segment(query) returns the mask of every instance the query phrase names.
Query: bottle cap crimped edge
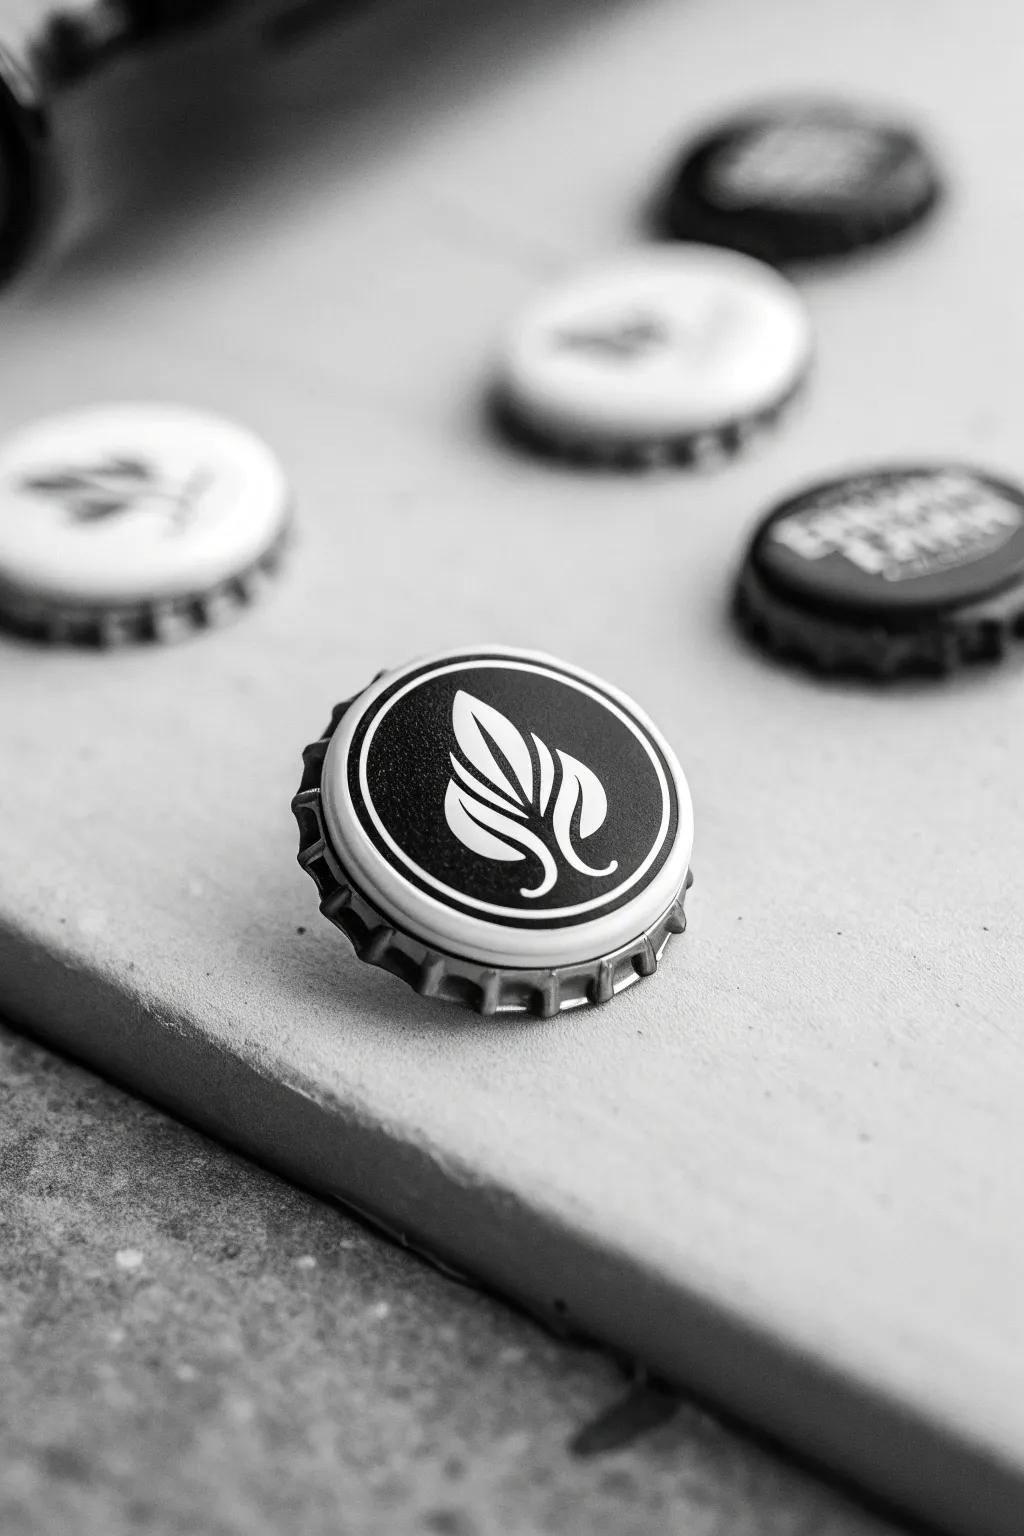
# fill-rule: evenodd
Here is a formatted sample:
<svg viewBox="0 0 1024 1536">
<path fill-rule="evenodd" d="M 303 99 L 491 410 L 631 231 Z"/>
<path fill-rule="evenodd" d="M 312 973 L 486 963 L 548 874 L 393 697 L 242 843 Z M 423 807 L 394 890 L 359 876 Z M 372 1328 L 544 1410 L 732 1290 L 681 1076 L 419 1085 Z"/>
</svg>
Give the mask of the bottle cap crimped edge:
<svg viewBox="0 0 1024 1536">
<path fill-rule="evenodd" d="M 603 957 L 550 968 L 495 966 L 459 957 L 429 945 L 395 925 L 371 903 L 343 869 L 330 842 L 321 793 L 323 767 L 329 745 L 340 721 L 361 694 L 337 705 L 323 734 L 303 750 L 303 778 L 291 804 L 299 829 L 298 863 L 313 879 L 321 896 L 320 911 L 349 938 L 359 958 L 398 977 L 421 995 L 467 1006 L 487 1017 L 500 1013 L 526 1013 L 548 1018 L 573 1007 L 606 1002 L 634 982 L 653 973 L 671 936 L 686 931 L 685 896 L 694 879 L 690 870 L 666 911 L 638 937 Z"/>
<path fill-rule="evenodd" d="M 218 625 L 255 600 L 267 580 L 276 573 L 294 533 L 290 512 L 272 544 L 245 568 L 209 588 L 182 595 L 140 599 L 126 603 L 84 603 L 35 594 L 0 579 L 0 628 L 25 638 L 59 644 L 107 647 L 146 641 L 170 642 L 185 637 L 197 630 Z"/>
<path fill-rule="evenodd" d="M 1024 584 L 986 599 L 943 611 L 913 627 L 890 628 L 878 622 L 856 624 L 848 620 L 832 619 L 779 597 L 748 564 L 741 571 L 733 593 L 733 611 L 739 625 L 750 637 L 783 659 L 798 662 L 822 675 L 857 674 L 883 680 L 915 673 L 947 674 L 967 664 L 1002 660 L 1021 631 L 1024 614 Z"/>
</svg>

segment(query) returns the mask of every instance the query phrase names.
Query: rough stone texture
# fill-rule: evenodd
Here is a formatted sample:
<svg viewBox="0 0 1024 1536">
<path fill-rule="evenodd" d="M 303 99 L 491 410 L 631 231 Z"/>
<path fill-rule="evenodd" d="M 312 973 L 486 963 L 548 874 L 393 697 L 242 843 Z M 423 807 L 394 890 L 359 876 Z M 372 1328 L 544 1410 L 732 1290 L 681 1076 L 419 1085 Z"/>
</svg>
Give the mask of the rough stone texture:
<svg viewBox="0 0 1024 1536">
<path fill-rule="evenodd" d="M 677 1531 L 696 1536 L 877 1536 L 896 1529 L 683 1403 L 668 1420 L 656 1394 L 599 1425 L 627 1390 L 620 1368 L 594 1351 L 554 1339 L 494 1300 L 454 1283 L 346 1217 L 80 1069 L 5 1031 L 0 1031 L 0 1524 L 4 1536 L 119 1536 L 129 1532 L 335 1535 L 368 1532 L 454 1536 L 578 1531 L 629 1536 Z M 630 1439 L 625 1428 L 646 1419 L 655 1424 Z"/>
</svg>

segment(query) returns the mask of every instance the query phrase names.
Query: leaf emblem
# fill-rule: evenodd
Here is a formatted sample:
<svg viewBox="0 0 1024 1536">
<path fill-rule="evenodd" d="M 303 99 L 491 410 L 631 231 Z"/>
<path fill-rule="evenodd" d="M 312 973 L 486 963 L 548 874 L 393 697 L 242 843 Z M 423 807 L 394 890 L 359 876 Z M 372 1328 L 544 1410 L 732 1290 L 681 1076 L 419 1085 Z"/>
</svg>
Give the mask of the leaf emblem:
<svg viewBox="0 0 1024 1536">
<path fill-rule="evenodd" d="M 609 362 L 632 362 L 653 351 L 671 344 L 671 336 L 661 319 L 655 315 L 639 312 L 616 319 L 612 319 L 603 326 L 599 323 L 571 328 L 557 332 L 554 339 L 561 348 L 586 352 L 601 360 Z"/>
<path fill-rule="evenodd" d="M 197 497 L 210 479 L 206 471 L 199 471 L 180 485 L 164 481 L 155 469 L 141 459 L 115 455 L 81 467 L 70 466 L 28 475 L 21 482 L 21 489 L 60 502 L 75 523 L 94 524 L 144 508 L 159 510 L 166 520 L 168 533 L 180 531 L 192 517 Z"/>
<path fill-rule="evenodd" d="M 554 755 L 534 732 L 527 738 L 500 711 L 461 689 L 453 700 L 452 723 L 457 752 L 449 753 L 453 774 L 447 786 L 444 808 L 448 829 L 466 847 L 483 858 L 508 862 L 535 859 L 541 870 L 538 884 L 520 889 L 522 897 L 536 899 L 553 889 L 559 874 L 557 855 L 576 872 L 598 879 L 614 872 L 618 862 L 613 860 L 604 870 L 587 866 L 574 847 L 574 839 L 587 839 L 606 822 L 608 797 L 596 773 L 576 758 L 557 748 Z"/>
<path fill-rule="evenodd" d="M 533 794 L 533 769 L 529 748 L 516 728 L 494 708 L 460 690 L 456 695 L 453 706 L 453 729 L 457 743 L 470 765 L 497 789 L 521 804 L 529 804 Z"/>
</svg>

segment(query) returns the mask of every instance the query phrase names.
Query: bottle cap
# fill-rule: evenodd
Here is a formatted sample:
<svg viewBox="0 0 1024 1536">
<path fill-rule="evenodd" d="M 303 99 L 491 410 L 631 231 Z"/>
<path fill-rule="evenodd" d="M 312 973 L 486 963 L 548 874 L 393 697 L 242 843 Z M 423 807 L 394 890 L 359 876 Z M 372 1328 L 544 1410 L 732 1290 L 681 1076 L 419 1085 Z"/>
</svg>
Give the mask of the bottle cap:
<svg viewBox="0 0 1024 1536">
<path fill-rule="evenodd" d="M 445 652 L 382 675 L 356 698 L 338 706 L 323 737 L 304 752 L 305 773 L 293 806 L 300 828 L 299 863 L 313 875 L 321 894 L 321 910 L 349 936 L 361 958 L 396 974 L 421 993 L 474 1006 L 479 1012 L 528 1011 L 547 1016 L 586 1002 L 602 1002 L 654 969 L 669 936 L 682 931 L 692 838 L 692 809 L 686 780 L 671 749 L 652 722 L 625 694 L 576 668 L 531 651 L 495 646 Z"/>
<path fill-rule="evenodd" d="M 841 255 L 900 233 L 918 222 L 937 202 L 941 189 L 937 171 L 923 143 L 913 131 L 842 103 L 813 101 L 782 104 L 745 113 L 720 125 L 688 148 L 672 178 L 660 217 L 669 235 L 731 247 L 771 262 L 784 263 Z"/>
<path fill-rule="evenodd" d="M 510 333 L 498 364 L 493 398 L 500 422 L 517 438 L 558 456 L 629 468 L 641 468 L 670 461 L 703 463 L 737 451 L 757 429 L 773 421 L 801 384 L 811 357 L 811 325 L 799 293 L 783 277 L 763 264 L 720 248 L 659 246 L 642 249 L 572 279 L 531 306 Z"/>
<path fill-rule="evenodd" d="M 822 483 L 776 506 L 755 531 L 736 587 L 736 614 L 749 632 L 768 647 L 824 671 L 857 671 L 885 678 L 913 670 L 947 671 L 963 662 L 998 658 L 1006 649 L 1024 612 L 1024 491 L 968 466 L 950 465 L 878 468 Z"/>
<path fill-rule="evenodd" d="M 249 431 L 213 416 L 179 407 L 129 404 L 98 407 L 37 421 L 0 445 L 0 622 L 40 638 L 96 643 L 154 637 L 169 638 L 214 618 L 249 598 L 263 573 L 276 563 L 286 531 L 290 503 L 284 473 L 271 451 Z"/>
</svg>

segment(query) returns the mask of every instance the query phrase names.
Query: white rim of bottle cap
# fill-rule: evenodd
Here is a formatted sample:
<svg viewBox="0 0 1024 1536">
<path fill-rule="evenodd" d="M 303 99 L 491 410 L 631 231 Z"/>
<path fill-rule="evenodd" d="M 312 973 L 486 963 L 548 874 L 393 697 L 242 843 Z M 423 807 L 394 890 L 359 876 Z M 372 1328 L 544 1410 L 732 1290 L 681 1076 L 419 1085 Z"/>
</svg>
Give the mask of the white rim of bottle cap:
<svg viewBox="0 0 1024 1536">
<path fill-rule="evenodd" d="M 775 270 L 753 258 L 718 247 L 688 245 L 684 247 L 648 247 L 578 275 L 527 307 L 508 335 L 496 367 L 498 397 L 522 421 L 546 438 L 576 443 L 582 438 L 626 444 L 661 442 L 671 447 L 701 434 L 765 416 L 784 403 L 802 381 L 812 354 L 810 317 L 796 288 Z"/>
<path fill-rule="evenodd" d="M 340 866 L 388 921 L 437 950 L 495 967 L 548 968 L 601 959 L 639 938 L 668 911 L 686 881 L 693 839 L 693 810 L 686 779 L 675 755 L 654 723 L 628 696 L 592 675 L 541 653 L 491 645 L 442 652 L 383 675 L 349 706 L 330 741 L 323 767 L 321 801 L 332 852 Z M 402 755 L 384 732 L 401 735 L 409 726 L 415 805 L 403 806 L 396 798 Z M 603 855 L 616 851 L 616 817 L 629 826 L 629 860 L 593 860 L 586 839 L 603 829 Z M 511 870 L 502 899 L 480 894 L 479 870 Z M 606 754 L 628 751 L 643 780 L 611 786 L 617 766 Z M 485 698 L 488 678 L 501 680 L 503 712 Z M 587 723 L 575 730 L 571 707 L 575 696 Z M 423 805 L 421 784 L 434 785 L 430 807 Z M 533 899 L 542 885 L 546 902 L 541 910 Z M 422 725 L 433 708 L 438 729 Z"/>
<path fill-rule="evenodd" d="M 287 482 L 278 458 L 254 433 L 216 415 L 174 405 L 125 403 L 97 406 L 37 420 L 0 443 L 0 589 L 44 605 L 98 610 L 204 595 L 256 565 L 279 541 L 291 510 Z"/>
</svg>

